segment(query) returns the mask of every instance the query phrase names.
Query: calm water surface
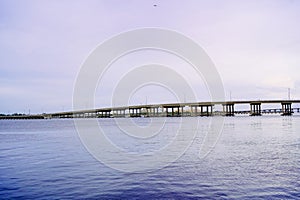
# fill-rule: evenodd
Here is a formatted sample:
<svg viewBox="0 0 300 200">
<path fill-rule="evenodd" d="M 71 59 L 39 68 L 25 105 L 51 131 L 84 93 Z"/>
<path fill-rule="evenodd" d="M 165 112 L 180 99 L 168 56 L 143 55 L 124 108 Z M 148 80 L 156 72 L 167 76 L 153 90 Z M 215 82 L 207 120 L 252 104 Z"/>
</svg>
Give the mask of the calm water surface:
<svg viewBox="0 0 300 200">
<path fill-rule="evenodd" d="M 203 138 L 201 131 L 205 132 L 205 125 L 209 123 L 210 119 L 205 117 L 200 119 L 202 127 L 190 148 L 179 159 L 163 169 L 142 173 L 125 173 L 110 168 L 93 158 L 81 143 L 72 120 L 0 120 L 0 199 L 124 199 L 234 199 L 300 199 L 300 116 L 285 117 L 277 116 L 264 116 L 262 117 L 231 117 L 225 118 L 224 128 L 216 146 L 208 156 L 202 159 L 198 157 L 199 147 Z M 129 151 L 139 150 L 142 148 L 136 146 L 133 139 L 119 134 L 112 119 L 100 119 L 99 123 L 104 124 L 106 129 L 120 146 Z M 154 148 L 160 148 L 169 139 L 173 137 L 179 118 L 168 118 L 165 124 L 165 128 L 159 136 L 151 140 L 144 151 Z M 146 119 L 136 119 L 139 124 L 148 123 Z M 124 119 L 124 123 L 131 119 Z"/>
</svg>

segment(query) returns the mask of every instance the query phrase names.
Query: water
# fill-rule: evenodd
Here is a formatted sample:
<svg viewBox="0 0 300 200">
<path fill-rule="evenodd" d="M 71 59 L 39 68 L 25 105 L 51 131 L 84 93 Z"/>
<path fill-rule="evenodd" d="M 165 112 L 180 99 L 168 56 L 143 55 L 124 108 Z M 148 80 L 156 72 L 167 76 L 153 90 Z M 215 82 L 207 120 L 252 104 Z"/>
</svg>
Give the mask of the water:
<svg viewBox="0 0 300 200">
<path fill-rule="evenodd" d="M 211 119 L 206 117 L 200 118 L 201 124 L 199 133 L 190 147 L 179 159 L 162 169 L 142 173 L 132 172 L 122 172 L 108 167 L 89 154 L 79 139 L 72 120 L 38 120 L 0 121 L 0 199 L 99 199 L 230 199 L 234 198 L 245 199 L 300 199 L 300 117 L 262 116 L 264 117 L 226 117 L 222 134 L 212 152 L 206 158 L 199 159 L 199 147 L 204 138 L 201 132 L 205 132 Z M 125 137 L 116 141 L 121 147 L 130 151 L 146 151 L 152 148 L 159 148 L 169 139 L 173 137 L 179 118 L 169 118 L 161 135 L 157 135 L 147 142 L 144 149 Z M 115 126 L 112 119 L 100 119 L 99 123 L 105 124 L 105 130 L 110 130 L 110 139 L 115 139 L 121 135 L 116 133 Z M 135 119 L 140 124 L 147 124 L 149 119 Z M 131 119 L 122 119 L 124 123 Z"/>
</svg>

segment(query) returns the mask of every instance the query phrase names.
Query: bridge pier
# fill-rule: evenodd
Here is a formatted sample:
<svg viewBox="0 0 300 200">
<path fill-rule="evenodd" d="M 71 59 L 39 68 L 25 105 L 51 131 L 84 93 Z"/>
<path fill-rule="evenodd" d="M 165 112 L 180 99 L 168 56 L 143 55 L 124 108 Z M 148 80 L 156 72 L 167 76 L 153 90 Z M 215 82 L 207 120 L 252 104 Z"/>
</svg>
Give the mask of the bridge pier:
<svg viewBox="0 0 300 200">
<path fill-rule="evenodd" d="M 212 116 L 213 110 L 213 105 L 192 105 L 190 106 L 191 112 L 191 116 Z M 199 111 L 198 108 L 200 108 L 200 112 L 197 111 Z"/>
<path fill-rule="evenodd" d="M 291 105 L 292 105 L 292 103 L 286 102 L 285 102 L 280 103 L 282 104 L 282 115 L 284 116 L 288 115 L 286 116 L 292 115 L 292 111 L 293 113 Z"/>
<path fill-rule="evenodd" d="M 203 112 L 203 107 L 198 105 L 192 105 L 190 106 L 191 112 L 191 116 L 202 116 Z"/>
<path fill-rule="evenodd" d="M 111 110 L 101 110 L 97 112 L 97 117 L 100 118 L 110 118 L 111 116 Z"/>
<path fill-rule="evenodd" d="M 261 103 L 250 103 L 250 116 L 261 116 Z"/>
<path fill-rule="evenodd" d="M 225 115 L 226 116 L 234 116 L 234 104 L 233 103 L 229 103 L 227 104 L 223 104 L 223 112 Z"/>
<path fill-rule="evenodd" d="M 113 111 L 113 117 L 117 117 L 115 118 L 121 117 L 125 117 L 125 110 L 127 109 L 116 109 L 114 110 Z"/>
<path fill-rule="evenodd" d="M 159 115 L 159 107 L 146 107 L 147 113 L 147 117 L 158 117 Z"/>
<path fill-rule="evenodd" d="M 198 105 L 192 105 L 190 106 L 191 112 L 191 116 L 198 116 Z"/>
<path fill-rule="evenodd" d="M 213 105 L 207 105 L 202 107 L 206 107 L 206 112 L 205 113 L 201 112 L 201 116 L 212 116 L 213 112 Z M 201 109 L 202 111 L 202 108 Z"/>
<path fill-rule="evenodd" d="M 95 112 L 91 112 L 87 113 L 87 115 L 88 118 L 92 118 L 96 117 L 97 113 Z"/>
<path fill-rule="evenodd" d="M 180 117 L 181 115 L 180 110 L 180 106 L 167 106 L 163 107 L 166 109 L 166 116 L 169 117 Z"/>
<path fill-rule="evenodd" d="M 138 108 L 129 108 L 129 113 L 130 117 L 141 117 L 141 108 L 140 107 Z"/>
<path fill-rule="evenodd" d="M 103 112 L 102 111 L 98 111 L 97 114 L 97 118 L 103 118 Z"/>
</svg>

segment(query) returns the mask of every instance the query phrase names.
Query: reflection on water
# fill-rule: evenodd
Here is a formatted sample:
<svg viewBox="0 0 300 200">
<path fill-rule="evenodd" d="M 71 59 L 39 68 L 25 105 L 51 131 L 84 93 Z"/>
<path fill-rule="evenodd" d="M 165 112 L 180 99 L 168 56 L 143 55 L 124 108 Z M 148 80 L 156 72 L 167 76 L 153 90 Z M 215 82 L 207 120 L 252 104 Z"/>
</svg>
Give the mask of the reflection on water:
<svg viewBox="0 0 300 200">
<path fill-rule="evenodd" d="M 204 134 L 208 128 L 209 118 L 201 118 L 199 127 L 198 134 L 190 148 L 177 161 L 162 169 L 146 173 L 124 173 L 109 168 L 93 158 L 86 150 L 79 140 L 72 120 L 50 120 L 0 121 L 0 199 L 23 198 L 62 198 L 133 199 L 196 199 L 203 198 L 220 199 L 224 198 L 285 199 L 300 199 L 300 131 L 300 117 L 262 116 L 264 117 L 231 117 L 225 118 L 223 131 L 213 151 L 203 159 L 198 158 L 199 149 L 203 141 Z M 173 118 L 166 122 L 165 129 L 150 140 L 143 143 L 148 147 L 142 150 L 149 150 L 153 147 L 158 149 L 175 134 L 177 119 Z M 116 141 L 126 150 L 135 151 L 142 146 L 135 147 L 135 141 L 131 138 L 121 136 L 111 119 L 100 119 L 100 124 L 104 124 L 112 140 Z M 135 123 L 144 126 L 148 124 L 148 119 L 138 119 Z M 122 122 L 126 124 L 126 119 Z"/>
</svg>

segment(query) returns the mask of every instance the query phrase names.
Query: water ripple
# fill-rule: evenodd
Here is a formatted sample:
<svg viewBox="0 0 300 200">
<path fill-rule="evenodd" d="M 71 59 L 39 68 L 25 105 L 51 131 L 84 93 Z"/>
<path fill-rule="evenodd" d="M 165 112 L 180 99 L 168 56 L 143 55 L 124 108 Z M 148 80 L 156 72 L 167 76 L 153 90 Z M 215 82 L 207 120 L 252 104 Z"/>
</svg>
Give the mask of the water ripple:
<svg viewBox="0 0 300 200">
<path fill-rule="evenodd" d="M 78 137 L 72 120 L 40 120 L 0 121 L 0 199 L 300 199 L 300 153 L 299 149 L 300 135 L 298 131 L 300 127 L 300 117 L 285 119 L 277 117 L 239 118 L 240 117 L 226 118 L 224 130 L 218 143 L 209 156 L 203 159 L 198 159 L 199 148 L 204 136 L 200 134 L 208 130 L 205 124 L 208 120 L 203 118 L 203 125 L 193 144 L 183 156 L 163 169 L 145 173 L 124 173 L 109 168 L 93 158 L 82 145 Z M 170 127 L 159 139 L 145 142 L 148 147 L 159 148 L 168 137 L 172 138 L 174 134 Z M 135 143 L 131 140 L 118 142 L 129 150 L 136 150 Z M 113 133 L 116 129 L 110 119 L 103 119 L 102 124 Z M 149 123 L 140 118 L 138 123 L 143 125 Z M 120 133 L 110 135 L 113 139 L 118 139 L 113 137 L 117 137 Z M 170 121 L 168 126 L 173 126 L 174 121 Z"/>
</svg>

